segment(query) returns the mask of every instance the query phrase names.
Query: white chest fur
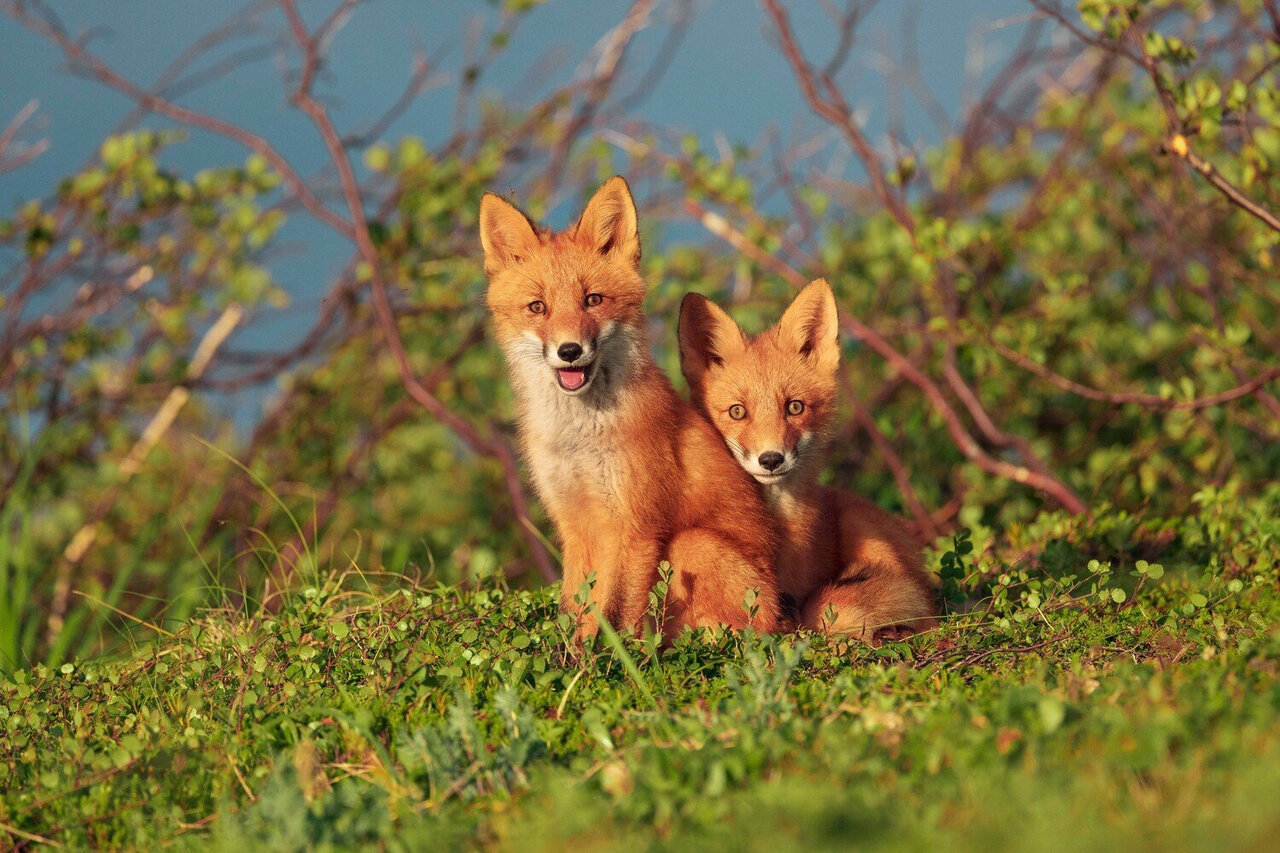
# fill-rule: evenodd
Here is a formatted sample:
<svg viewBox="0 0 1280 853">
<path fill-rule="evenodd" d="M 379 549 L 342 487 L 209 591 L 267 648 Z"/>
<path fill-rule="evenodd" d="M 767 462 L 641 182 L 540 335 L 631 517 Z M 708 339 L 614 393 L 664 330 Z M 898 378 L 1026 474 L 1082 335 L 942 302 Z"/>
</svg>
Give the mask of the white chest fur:
<svg viewBox="0 0 1280 853">
<path fill-rule="evenodd" d="M 589 496 L 610 505 L 617 505 L 621 494 L 625 460 L 624 449 L 614 424 L 617 419 L 615 413 L 591 408 L 582 401 L 553 391 L 560 399 L 543 399 L 532 404 L 526 412 L 525 435 L 529 461 L 538 490 L 545 497 L 558 503 L 576 495 Z"/>
<path fill-rule="evenodd" d="M 615 400 L 609 401 L 603 387 L 590 389 L 582 396 L 570 396 L 559 390 L 543 364 L 528 365 L 515 362 L 513 376 L 521 403 L 525 454 L 539 495 L 552 504 L 562 505 L 578 498 L 589 498 L 619 511 L 627 462 L 625 440 L 618 427 L 620 409 Z"/>
</svg>

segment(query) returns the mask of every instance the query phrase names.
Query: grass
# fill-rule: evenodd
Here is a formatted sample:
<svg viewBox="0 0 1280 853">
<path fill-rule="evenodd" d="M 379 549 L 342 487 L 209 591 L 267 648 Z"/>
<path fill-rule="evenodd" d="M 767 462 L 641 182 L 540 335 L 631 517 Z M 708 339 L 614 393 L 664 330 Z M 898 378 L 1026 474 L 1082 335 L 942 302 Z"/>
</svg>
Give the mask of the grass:
<svg viewBox="0 0 1280 853">
<path fill-rule="evenodd" d="M 1089 522 L 1047 515 L 1031 526 L 959 538 L 936 559 L 959 611 L 939 630 L 878 649 L 820 637 L 686 636 L 665 652 L 643 641 L 605 636 L 579 655 L 568 650 L 570 627 L 557 612 L 555 590 L 429 588 L 359 575 L 334 576 L 287 599 L 276 612 L 214 611 L 120 657 L 13 672 L 0 681 L 0 843 L 34 847 L 47 840 L 76 848 L 143 847 L 292 850 L 357 848 L 629 849 L 651 847 L 739 850 L 793 848 L 1258 849 L 1280 840 L 1280 590 L 1280 489 L 1248 499 L 1206 490 L 1194 515 L 1170 521 L 1107 513 Z"/>
</svg>

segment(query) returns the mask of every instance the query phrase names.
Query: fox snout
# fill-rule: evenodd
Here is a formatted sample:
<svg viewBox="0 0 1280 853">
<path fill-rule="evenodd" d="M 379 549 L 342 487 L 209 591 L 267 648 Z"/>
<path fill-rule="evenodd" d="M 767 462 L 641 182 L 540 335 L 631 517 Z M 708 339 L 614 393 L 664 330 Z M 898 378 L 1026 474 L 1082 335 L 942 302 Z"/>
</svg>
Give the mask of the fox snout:
<svg viewBox="0 0 1280 853">
<path fill-rule="evenodd" d="M 748 447 L 735 447 L 731 444 L 731 448 L 741 465 L 759 482 L 767 484 L 780 482 L 795 466 L 797 455 L 794 448 L 767 449 L 758 451 Z"/>
<path fill-rule="evenodd" d="M 553 368 L 557 382 L 561 390 L 571 395 L 575 395 L 586 390 L 593 377 L 595 362 L 598 351 L 597 338 L 578 340 L 572 339 L 548 342 L 544 348 L 544 355 L 548 364 Z"/>
<path fill-rule="evenodd" d="M 782 453 L 770 450 L 760 454 L 757 458 L 759 465 L 769 472 L 773 472 L 785 463 L 785 457 Z"/>
<path fill-rule="evenodd" d="M 581 342 L 575 340 L 569 340 L 561 342 L 548 344 L 546 348 L 546 356 L 548 361 L 553 367 L 560 368 L 589 364 L 594 360 L 597 348 L 597 343 L 594 339 Z"/>
</svg>

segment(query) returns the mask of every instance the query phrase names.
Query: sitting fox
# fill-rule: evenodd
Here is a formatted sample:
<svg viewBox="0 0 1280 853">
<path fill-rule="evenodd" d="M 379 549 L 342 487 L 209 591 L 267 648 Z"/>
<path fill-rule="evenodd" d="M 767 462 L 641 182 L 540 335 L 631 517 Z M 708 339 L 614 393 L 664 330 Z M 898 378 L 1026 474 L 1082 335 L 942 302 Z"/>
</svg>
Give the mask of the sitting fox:
<svg viewBox="0 0 1280 853">
<path fill-rule="evenodd" d="M 922 547 L 906 523 L 851 493 L 818 485 L 817 476 L 824 453 L 824 438 L 834 410 L 840 356 L 835 301 L 828 283 L 817 279 L 795 298 L 777 326 L 750 340 L 724 311 L 697 293 L 684 297 L 679 326 L 681 365 L 695 403 L 716 428 L 739 464 L 761 484 L 766 501 L 780 524 L 781 545 L 777 567 L 780 588 L 800 605 L 800 623 L 806 628 L 851 635 L 870 641 L 885 633 L 916 630 L 933 625 L 936 608 L 933 583 L 923 567 Z"/>
<path fill-rule="evenodd" d="M 679 397 L 651 356 L 643 304 L 646 286 L 639 272 L 640 248 L 636 210 L 625 180 L 614 176 L 597 191 L 574 226 L 557 234 L 536 226 L 516 208 L 494 194 L 485 194 L 480 207 L 480 229 L 489 284 L 487 299 L 517 401 L 523 451 L 537 489 L 563 542 L 562 608 L 577 615 L 579 636 L 594 634 L 598 623 L 574 601 L 589 572 L 596 576 L 590 600 L 618 630 L 645 630 L 649 593 L 658 577 L 659 561 L 668 560 L 673 568 L 662 631 L 668 638 L 686 626 L 724 625 L 773 631 L 779 622 L 779 597 L 774 572 L 776 537 L 774 522 L 751 478 L 736 464 L 711 425 Z"/>
</svg>

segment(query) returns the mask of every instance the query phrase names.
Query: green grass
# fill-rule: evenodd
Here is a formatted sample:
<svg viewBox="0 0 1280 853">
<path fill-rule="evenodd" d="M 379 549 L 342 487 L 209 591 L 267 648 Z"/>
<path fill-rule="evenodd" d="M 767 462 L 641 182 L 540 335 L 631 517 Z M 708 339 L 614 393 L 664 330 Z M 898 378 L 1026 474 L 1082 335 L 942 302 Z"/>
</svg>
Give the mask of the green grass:
<svg viewBox="0 0 1280 853">
<path fill-rule="evenodd" d="M 502 849 L 927 849 L 1262 849 L 1280 838 L 1280 591 L 1280 488 L 1248 500 L 1206 490 L 1194 515 L 1166 522 L 1107 513 L 1089 523 L 1052 516 L 996 536 L 981 529 L 936 557 L 962 610 L 937 631 L 876 649 L 817 637 L 687 636 L 665 652 L 644 641 L 603 639 L 580 655 L 569 651 L 554 591 L 427 589 L 350 574 L 294 595 L 276 613 L 213 612 L 123 657 L 15 672 L 0 683 L 0 844 L 35 845 L 44 838 L 78 848 L 173 846 L 238 850 L 492 847 Z"/>
</svg>

